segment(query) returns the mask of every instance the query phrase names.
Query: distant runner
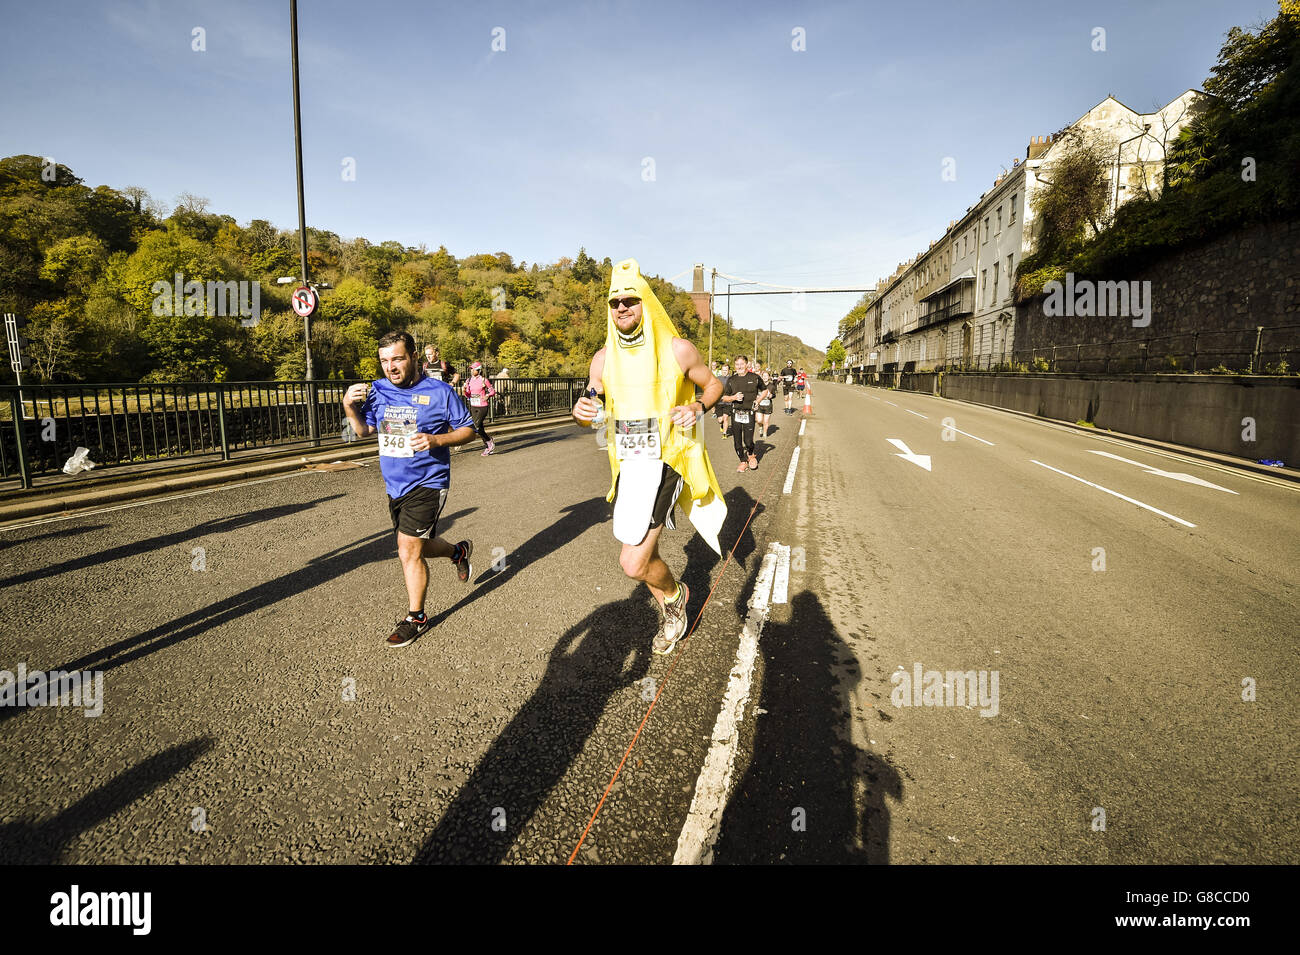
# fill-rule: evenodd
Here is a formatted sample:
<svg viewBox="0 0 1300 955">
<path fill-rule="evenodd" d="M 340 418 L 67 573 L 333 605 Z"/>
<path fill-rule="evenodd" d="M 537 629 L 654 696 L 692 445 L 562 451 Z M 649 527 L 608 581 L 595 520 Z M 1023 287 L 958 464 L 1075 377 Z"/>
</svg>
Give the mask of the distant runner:
<svg viewBox="0 0 1300 955">
<path fill-rule="evenodd" d="M 720 425 L 720 432 L 725 436 L 730 436 L 730 405 L 720 401 L 714 407 L 714 413 Z M 718 370 L 713 373 L 725 389 L 730 371 L 729 364 L 721 361 Z"/>
<path fill-rule="evenodd" d="M 734 420 L 732 427 L 734 447 L 740 461 L 737 471 L 758 470 L 758 460 L 755 453 L 754 438 L 756 409 L 761 397 L 768 395 L 759 376 L 748 369 L 747 356 L 740 356 L 735 359 L 735 372 L 728 380 L 722 400 L 731 406 Z"/>
<path fill-rule="evenodd" d="M 483 457 L 494 453 L 495 446 L 487 432 L 484 423 L 488 413 L 490 400 L 497 394 L 491 381 L 482 374 L 482 364 L 476 360 L 470 367 L 471 376 L 462 389 L 469 403 L 474 429 L 484 442 Z"/>
<path fill-rule="evenodd" d="M 796 370 L 793 359 L 787 361 L 780 374 L 782 381 L 782 388 L 785 398 L 785 414 L 790 415 L 794 414 L 792 404 L 795 387 Z"/>
<path fill-rule="evenodd" d="M 803 411 L 805 415 L 811 413 L 812 406 L 811 401 L 812 389 L 809 381 L 804 369 L 800 368 L 796 380 L 796 387 L 803 397 L 803 402 L 804 406 Z"/>
<path fill-rule="evenodd" d="M 612 271 L 605 346 L 591 359 L 588 395 L 579 399 L 572 412 L 574 419 L 587 427 L 602 410 L 598 395 L 604 394 L 611 438 L 607 446 L 612 473 L 613 532 L 622 545 L 620 564 L 627 576 L 646 583 L 663 610 L 664 619 L 651 647 L 656 654 L 669 655 L 686 631 L 689 588 L 676 580 L 658 552 L 658 540 L 664 526 L 674 528 L 673 506 L 680 506 L 710 547 L 721 556 L 718 534 L 726 517 L 726 504 L 695 424 L 718 400 L 723 389 L 691 342 L 681 338 L 640 271 L 636 260 L 618 262 Z M 694 397 L 697 384 L 703 391 L 702 400 Z"/>
<path fill-rule="evenodd" d="M 434 345 L 430 344 L 425 346 L 425 359 L 422 365 L 423 373 L 432 378 L 450 383 L 452 379 L 452 371 L 448 363 L 440 358 L 440 350 Z"/>
<path fill-rule="evenodd" d="M 386 378 L 351 386 L 345 395 L 344 410 L 358 438 L 378 432 L 380 461 L 404 575 L 410 610 L 386 641 L 389 647 L 405 647 L 430 628 L 423 606 L 428 584 L 426 557 L 451 559 L 461 583 L 470 581 L 472 542 L 465 539 L 454 545 L 435 535 L 439 516 L 446 501 L 450 479 L 450 448 L 473 440 L 472 420 L 450 385 L 423 374 L 416 362 L 415 341 L 406 332 L 390 332 L 378 341 L 378 355 Z"/>
<path fill-rule="evenodd" d="M 764 393 L 760 397 L 756 413 L 756 430 L 758 438 L 765 439 L 770 425 L 770 417 L 773 410 L 774 398 L 776 391 L 775 378 L 760 363 L 756 363 L 757 372 L 762 380 Z"/>
</svg>

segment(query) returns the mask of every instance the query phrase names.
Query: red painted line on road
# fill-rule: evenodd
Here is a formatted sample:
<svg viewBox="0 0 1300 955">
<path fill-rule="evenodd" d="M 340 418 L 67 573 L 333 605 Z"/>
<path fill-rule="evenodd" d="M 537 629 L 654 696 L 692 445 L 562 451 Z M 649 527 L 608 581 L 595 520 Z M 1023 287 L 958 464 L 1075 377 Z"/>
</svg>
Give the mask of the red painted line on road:
<svg viewBox="0 0 1300 955">
<path fill-rule="evenodd" d="M 755 500 L 748 517 L 715 580 L 687 635 L 680 642 L 681 646 L 658 689 L 613 775 L 606 787 L 578 843 L 575 847 L 566 864 L 571 865 L 576 857 L 634 747 L 678 663 L 685 654 L 689 639 L 697 627 L 733 556 L 735 548 L 743 536 L 766 493 L 772 477 L 778 469 L 772 468 L 759 496 Z"/>
</svg>

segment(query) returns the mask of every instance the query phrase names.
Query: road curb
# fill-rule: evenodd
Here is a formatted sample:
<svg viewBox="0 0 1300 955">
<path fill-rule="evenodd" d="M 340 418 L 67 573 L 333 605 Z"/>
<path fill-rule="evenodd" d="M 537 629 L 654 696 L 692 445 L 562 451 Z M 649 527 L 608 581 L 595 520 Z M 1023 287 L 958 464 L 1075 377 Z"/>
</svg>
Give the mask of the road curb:
<svg viewBox="0 0 1300 955">
<path fill-rule="evenodd" d="M 37 488 L 29 498 L 0 505 L 0 525 L 32 517 L 68 513 L 109 504 L 120 503 L 200 488 L 242 481 L 300 470 L 307 464 L 318 464 L 376 456 L 376 443 L 370 439 L 325 450 L 314 449 L 309 453 L 290 453 L 281 459 L 232 466 L 231 462 L 214 463 L 206 468 L 188 469 L 182 474 L 162 472 L 139 481 L 112 486 L 84 487 L 61 486 L 43 494 Z M 511 437 L 563 426 L 573 420 L 567 415 L 499 427 L 493 431 L 495 437 Z M 460 448 L 453 448 L 451 453 L 463 453 Z"/>
</svg>

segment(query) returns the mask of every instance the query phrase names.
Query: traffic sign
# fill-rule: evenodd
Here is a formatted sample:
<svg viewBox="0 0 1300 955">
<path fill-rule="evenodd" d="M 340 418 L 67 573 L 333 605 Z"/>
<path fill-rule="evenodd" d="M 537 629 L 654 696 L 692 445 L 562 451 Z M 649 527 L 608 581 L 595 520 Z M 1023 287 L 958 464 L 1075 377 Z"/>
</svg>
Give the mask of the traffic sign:
<svg viewBox="0 0 1300 955">
<path fill-rule="evenodd" d="M 296 314 L 305 318 L 310 317 L 315 311 L 320 301 L 315 290 L 309 286 L 300 286 L 294 290 L 292 297 L 292 307 Z"/>
</svg>

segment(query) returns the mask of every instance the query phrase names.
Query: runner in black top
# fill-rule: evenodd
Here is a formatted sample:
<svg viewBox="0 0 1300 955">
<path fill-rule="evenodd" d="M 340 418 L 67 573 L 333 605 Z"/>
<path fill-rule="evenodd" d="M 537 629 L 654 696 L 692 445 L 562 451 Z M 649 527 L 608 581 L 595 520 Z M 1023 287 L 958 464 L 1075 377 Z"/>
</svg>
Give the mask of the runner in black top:
<svg viewBox="0 0 1300 955">
<path fill-rule="evenodd" d="M 787 360 L 786 365 L 779 374 L 782 379 L 785 401 L 785 414 L 790 415 L 795 413 L 792 404 L 795 387 L 795 380 L 797 372 L 793 360 Z"/>
<path fill-rule="evenodd" d="M 754 443 L 754 433 L 756 408 L 761 396 L 769 394 L 759 375 L 748 370 L 747 357 L 741 356 L 735 359 L 735 373 L 728 379 L 722 400 L 730 405 L 733 417 L 732 432 L 734 446 L 740 461 L 737 471 L 756 470 L 758 466 Z"/>
</svg>

